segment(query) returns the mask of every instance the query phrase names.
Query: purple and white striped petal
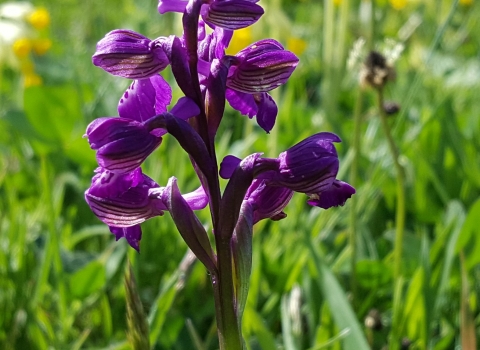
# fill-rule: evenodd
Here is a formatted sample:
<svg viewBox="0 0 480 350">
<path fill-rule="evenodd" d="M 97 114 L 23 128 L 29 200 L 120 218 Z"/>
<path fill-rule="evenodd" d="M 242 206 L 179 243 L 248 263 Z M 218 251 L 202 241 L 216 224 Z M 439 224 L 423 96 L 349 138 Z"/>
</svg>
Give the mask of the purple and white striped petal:
<svg viewBox="0 0 480 350">
<path fill-rule="evenodd" d="M 263 8 L 251 1 L 245 0 L 227 0 L 225 1 L 214 1 L 211 3 L 203 16 L 204 21 L 211 26 L 216 26 L 227 29 L 234 30 L 247 27 L 255 23 L 264 13 Z"/>
<path fill-rule="evenodd" d="M 153 134 L 141 123 L 130 119 L 120 118 L 100 118 L 91 123 L 87 128 L 87 137 L 92 149 L 97 151 L 96 157 L 99 165 L 104 168 L 117 173 L 126 173 L 131 171 L 140 166 L 143 162 L 162 142 L 162 138 Z"/>
<path fill-rule="evenodd" d="M 167 208 L 160 199 L 155 198 L 151 198 L 149 194 L 151 190 L 160 187 L 154 181 L 147 176 L 142 174 L 139 168 L 133 171 L 134 177 L 130 173 L 119 175 L 113 174 L 107 170 L 102 169 L 93 177 L 91 186 L 85 193 L 85 198 L 88 204 L 94 213 L 98 218 L 109 226 L 118 227 L 130 227 L 139 224 L 152 217 L 162 215 Z M 109 191 L 105 191 L 104 187 L 110 187 Z M 133 177 L 135 181 L 131 181 Z"/>
<path fill-rule="evenodd" d="M 93 64 L 103 69 L 113 75 L 119 76 L 131 79 L 143 79 L 154 75 L 163 70 L 169 63 L 169 61 L 161 45 L 162 38 L 153 41 L 142 35 L 130 30 L 119 29 L 107 33 L 105 37 L 98 42 L 96 51 L 92 58 Z"/>
<path fill-rule="evenodd" d="M 239 91 L 252 94 L 262 92 L 266 92 L 276 88 L 286 82 L 298 64 L 299 60 L 292 52 L 285 50 L 281 44 L 272 39 L 264 39 L 249 46 L 235 55 L 238 59 L 238 65 L 230 67 L 229 78 L 226 85 L 230 88 Z"/>
</svg>

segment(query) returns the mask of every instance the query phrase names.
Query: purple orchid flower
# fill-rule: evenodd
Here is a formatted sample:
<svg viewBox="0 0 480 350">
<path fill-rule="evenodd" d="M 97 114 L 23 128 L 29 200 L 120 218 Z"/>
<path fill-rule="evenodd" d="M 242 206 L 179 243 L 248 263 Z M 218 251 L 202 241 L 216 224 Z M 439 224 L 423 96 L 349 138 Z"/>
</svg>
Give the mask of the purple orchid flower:
<svg viewBox="0 0 480 350">
<path fill-rule="evenodd" d="M 266 39 L 257 42 L 240 51 L 230 60 L 231 64 L 226 79 L 226 99 L 232 107 L 250 118 L 256 117 L 258 125 L 268 133 L 274 126 L 278 110 L 275 102 L 268 92 L 286 83 L 298 64 L 299 60 L 292 52 L 285 50 L 281 44 L 271 39 Z M 207 77 L 213 74 L 216 67 L 212 65 L 215 59 L 220 60 L 225 57 L 225 51 L 232 37 L 232 32 L 218 27 L 211 34 L 205 34 L 204 24 L 201 20 L 198 26 L 199 32 L 198 55 L 198 71 L 200 75 L 200 83 L 206 85 L 210 83 L 217 84 L 219 82 L 209 82 Z"/>
<path fill-rule="evenodd" d="M 263 8 L 256 4 L 259 0 L 222 0 L 224 1 L 215 0 L 207 1 L 197 0 L 201 5 L 200 13 L 204 21 L 213 28 L 217 26 L 222 28 L 234 30 L 247 27 L 255 23 L 264 13 Z M 160 0 L 158 6 L 158 10 L 161 15 L 167 12 L 178 12 L 183 13 L 187 9 L 188 1 L 184 0 Z"/>
<path fill-rule="evenodd" d="M 274 100 L 267 92 L 272 90 L 286 83 L 292 73 L 298 64 L 298 58 L 292 53 L 284 49 L 282 45 L 276 41 L 271 39 L 267 39 L 254 43 L 235 55 L 238 63 L 232 65 L 229 71 L 227 82 L 226 98 L 232 107 L 250 118 L 256 116 L 257 122 L 267 133 L 273 128 L 278 110 Z"/>
<path fill-rule="evenodd" d="M 166 208 L 161 199 L 159 199 L 154 190 L 159 190 L 160 186 L 147 176 L 143 174 L 140 168 L 137 168 L 131 172 L 122 174 L 116 174 L 101 168 L 97 168 L 95 177 L 93 177 L 91 186 L 85 193 L 85 197 L 87 202 L 97 217 L 109 226 L 118 227 L 130 227 L 138 224 L 152 217 L 162 215 Z"/>
<path fill-rule="evenodd" d="M 279 214 L 288 203 L 290 191 L 304 193 L 309 196 L 308 204 L 326 209 L 335 206 L 342 206 L 355 193 L 355 189 L 347 183 L 337 180 L 336 176 L 338 171 L 338 157 L 333 142 L 340 142 L 339 137 L 332 133 L 322 132 L 311 136 L 281 153 L 278 158 L 274 159 L 255 157 L 255 165 L 270 164 L 275 166 L 275 170 L 268 170 L 259 174 L 250 187 L 244 199 L 255 202 L 258 208 L 263 207 L 263 212 L 259 210 L 257 216 L 261 219 L 267 217 L 272 218 Z M 226 156 L 221 164 L 220 175 L 224 178 L 230 178 L 240 163 L 240 159 L 233 156 Z"/>
<path fill-rule="evenodd" d="M 138 250 L 138 243 L 141 237 L 141 231 L 138 225 L 146 220 L 156 216 L 162 216 L 169 208 L 164 202 L 166 188 L 162 188 L 150 178 L 142 173 L 141 169 L 137 168 L 129 173 L 117 174 L 98 167 L 90 187 L 85 193 L 85 199 L 96 216 L 103 222 L 108 225 L 117 238 L 125 237 L 131 246 Z M 208 198 L 203 188 L 201 187 L 195 191 L 182 196 L 192 210 L 204 209 L 208 202 Z"/>
<path fill-rule="evenodd" d="M 134 80 L 118 103 L 118 118 L 99 118 L 88 126 L 86 134 L 100 165 L 84 198 L 96 216 L 108 226 L 117 239 L 125 238 L 132 247 L 138 250 L 142 233 L 140 225 L 145 221 L 168 211 L 179 233 L 188 246 L 210 273 L 214 290 L 220 349 L 242 349 L 241 320 L 246 301 L 251 270 L 253 225 L 263 219 L 281 220 L 287 216 L 283 211 L 295 192 L 306 193 L 310 205 L 325 208 L 344 204 L 356 191 L 350 185 L 337 179 L 339 160 L 333 143 L 341 141 L 335 134 L 325 133 L 313 135 L 280 154 L 278 158 L 263 158 L 261 153 L 255 153 L 241 160 L 232 156 L 226 157 L 218 170 L 215 143 L 215 138 L 224 115 L 226 100 L 235 109 L 251 118 L 256 117 L 258 123 L 267 133 L 274 127 L 278 107 L 268 92 L 286 83 L 298 64 L 298 58 L 275 40 L 269 39 L 258 41 L 232 56 L 224 54 L 234 30 L 254 24 L 263 14 L 263 9 L 257 4 L 258 0 L 159 0 L 158 12 L 182 12 L 183 36 L 160 37 L 153 40 L 130 30 L 114 30 L 99 41 L 92 62 L 112 74 Z M 168 132 L 188 154 L 201 185 L 196 191 L 183 196 L 173 176 L 164 188 L 142 173 L 141 164 L 162 143 L 162 137 Z M 169 64 L 173 76 L 184 96 L 167 112 L 173 95 L 170 86 L 158 75 Z M 205 227 L 194 212 L 209 204 L 215 250 Z M 229 181 L 222 192 L 218 174 Z M 205 25 L 214 30 L 207 33 Z"/>
<path fill-rule="evenodd" d="M 150 121 L 157 114 L 165 113 L 172 96 L 170 87 L 161 76 L 157 75 L 150 78 L 132 82 L 120 100 L 118 110 L 120 117 L 106 118 L 99 118 L 95 120 L 87 127 L 86 135 L 92 149 L 97 151 L 96 157 L 99 165 L 103 168 L 115 173 L 124 173 L 129 172 L 140 166 L 143 162 L 161 143 L 166 130 L 153 127 Z M 183 97 L 171 111 L 181 118 L 186 119 L 199 113 L 198 106 L 189 98 Z"/>
<path fill-rule="evenodd" d="M 242 206 L 246 202 L 252 212 L 252 225 L 263 219 L 270 219 L 275 221 L 283 219 L 287 216 L 283 211 L 293 196 L 294 191 L 285 187 L 272 185 L 265 179 L 273 176 L 270 170 L 261 169 L 259 178 L 253 180 L 245 193 Z M 236 157 L 230 155 L 225 157 L 222 162 L 220 168 L 220 176 L 225 179 L 230 179 L 236 170 L 242 163 L 247 164 L 248 171 L 255 173 L 255 168 L 262 168 L 257 166 L 260 163 L 273 164 L 274 167 L 277 167 L 277 161 L 274 159 L 261 158 L 260 152 L 246 157 L 243 161 Z"/>
</svg>

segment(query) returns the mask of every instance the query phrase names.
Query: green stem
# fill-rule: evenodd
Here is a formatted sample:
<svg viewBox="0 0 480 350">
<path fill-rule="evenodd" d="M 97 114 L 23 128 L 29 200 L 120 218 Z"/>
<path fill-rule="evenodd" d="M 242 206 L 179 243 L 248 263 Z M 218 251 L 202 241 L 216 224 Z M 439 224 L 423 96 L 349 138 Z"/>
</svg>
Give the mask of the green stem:
<svg viewBox="0 0 480 350">
<path fill-rule="evenodd" d="M 357 253 L 357 196 L 352 196 L 350 203 L 350 234 L 351 264 L 351 274 L 350 279 L 352 298 L 352 304 L 354 307 L 357 300 L 358 291 L 358 287 L 356 275 Z M 362 119 L 361 115 L 362 107 L 363 92 L 361 88 L 359 88 L 354 111 L 354 132 L 352 148 L 353 146 L 353 157 L 350 172 L 350 184 L 355 188 L 357 184 L 358 172 L 358 167 L 361 143 L 361 125 Z"/>
<path fill-rule="evenodd" d="M 396 279 L 401 276 L 402 272 L 401 265 L 403 241 L 405 221 L 405 182 L 405 175 L 404 170 L 399 160 L 400 155 L 393 138 L 388 122 L 386 114 L 383 107 L 384 103 L 383 92 L 380 88 L 378 91 L 378 103 L 379 111 L 382 127 L 388 143 L 389 150 L 393 159 L 397 178 L 397 195 L 396 218 L 396 233 L 394 247 L 394 278 Z"/>
<path fill-rule="evenodd" d="M 393 306 L 394 304 L 393 316 L 391 340 L 390 341 L 391 349 L 397 349 L 400 342 L 399 325 L 399 310 L 395 306 L 401 305 L 401 301 L 402 295 L 399 284 L 402 279 L 402 257 L 404 232 L 406 212 L 405 205 L 405 175 L 404 170 L 399 160 L 399 151 L 394 141 L 384 108 L 384 100 L 382 87 L 377 92 L 379 113 L 383 130 L 388 142 L 389 149 L 393 159 L 396 172 L 397 180 L 396 226 L 396 230 L 394 246 L 394 281 L 396 293 L 394 295 Z"/>
<path fill-rule="evenodd" d="M 214 291 L 219 341 L 220 350 L 242 350 L 243 343 L 236 313 L 233 274 L 232 255 L 229 237 L 222 237 L 222 235 L 217 233 L 216 237 L 217 249 L 217 260 L 218 274 L 212 276 L 212 282 Z"/>
</svg>

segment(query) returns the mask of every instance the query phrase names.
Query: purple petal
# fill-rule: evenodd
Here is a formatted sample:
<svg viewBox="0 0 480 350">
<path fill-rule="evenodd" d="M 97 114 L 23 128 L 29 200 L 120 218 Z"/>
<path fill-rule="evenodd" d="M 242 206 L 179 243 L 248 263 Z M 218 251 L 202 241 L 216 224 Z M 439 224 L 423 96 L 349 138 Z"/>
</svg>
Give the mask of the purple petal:
<svg viewBox="0 0 480 350">
<path fill-rule="evenodd" d="M 229 103 L 231 107 L 235 109 L 244 115 L 248 116 L 251 120 L 257 113 L 258 107 L 254 99 L 253 95 L 226 88 L 226 98 Z"/>
<path fill-rule="evenodd" d="M 117 172 L 122 173 L 130 171 L 140 166 L 145 160 L 162 142 L 162 138 L 149 133 L 135 133 L 135 134 L 110 143 L 104 146 L 97 151 L 96 157 L 99 165 L 113 172 Z"/>
<path fill-rule="evenodd" d="M 129 227 L 119 227 L 109 226 L 110 230 L 116 237 L 117 242 L 121 238 L 125 238 L 130 246 L 139 252 L 139 245 L 142 235 L 142 231 L 140 225 L 137 225 Z"/>
<path fill-rule="evenodd" d="M 92 179 L 92 183 L 89 189 L 89 193 L 95 196 L 112 198 L 120 195 L 127 191 L 130 187 L 135 187 L 144 180 L 140 167 L 131 172 L 122 174 L 117 174 L 101 168 L 97 168 L 95 171 L 96 175 Z"/>
<path fill-rule="evenodd" d="M 176 117 L 185 120 L 197 115 L 201 112 L 197 104 L 190 98 L 185 96 L 185 97 L 180 98 L 170 112 L 172 114 Z"/>
<path fill-rule="evenodd" d="M 202 40 L 199 39 L 198 49 L 198 53 L 199 59 L 205 61 L 209 63 L 213 61 L 213 59 L 222 59 L 225 54 L 225 50 L 228 46 L 233 35 L 233 31 L 231 30 L 216 27 L 213 32 L 205 36 Z M 204 27 L 201 20 L 199 23 L 199 29 Z"/>
<path fill-rule="evenodd" d="M 226 88 L 226 99 L 232 107 L 250 118 L 257 116 L 257 124 L 268 133 L 273 127 L 275 123 L 278 109 L 274 100 L 268 93 L 261 93 L 253 95 Z"/>
<path fill-rule="evenodd" d="M 273 127 L 275 123 L 278 110 L 277 106 L 275 102 L 271 96 L 267 93 L 261 93 L 259 100 L 257 103 L 258 107 L 258 111 L 256 117 L 258 125 L 268 133 L 270 132 Z M 257 96 L 254 96 L 256 102 L 257 100 Z"/>
<path fill-rule="evenodd" d="M 233 174 L 236 168 L 240 163 L 241 159 L 236 157 L 232 155 L 227 155 L 222 161 L 220 165 L 220 169 L 219 173 L 222 178 L 225 179 L 229 179 Z"/>
<path fill-rule="evenodd" d="M 297 65 L 299 60 L 292 52 L 284 50 L 280 43 L 272 39 L 267 39 L 255 43 L 240 51 L 236 56 L 240 62 L 237 66 L 233 66 L 230 70 L 229 78 L 227 82 L 227 86 L 233 89 L 244 92 L 249 93 L 267 92 L 285 83 L 293 72 Z"/>
<path fill-rule="evenodd" d="M 245 199 L 250 202 L 254 210 L 254 224 L 263 219 L 272 218 L 278 220 L 286 216 L 283 212 L 283 210 L 292 198 L 294 192 L 291 190 L 284 187 L 268 186 L 266 181 L 256 179 L 252 184 L 247 192 Z"/>
<path fill-rule="evenodd" d="M 147 38 L 142 35 L 130 30 L 115 30 L 108 33 L 97 45 L 97 49 L 92 58 L 93 64 L 103 69 L 113 75 L 119 76 L 131 79 L 140 79 L 147 78 L 156 74 L 165 68 L 170 63 L 162 47 L 158 43 Z"/>
<path fill-rule="evenodd" d="M 130 178 L 128 175 L 122 176 L 110 176 L 110 172 L 103 170 L 93 178 L 91 187 L 85 193 L 85 198 L 88 204 L 94 213 L 98 218 L 109 226 L 120 227 L 130 227 L 139 224 L 152 217 L 162 215 L 166 208 L 161 200 L 150 198 L 149 193 L 151 189 L 159 186 L 152 179 L 140 173 L 142 178 L 140 182 L 129 182 Z M 105 183 L 102 183 L 102 179 L 108 180 L 108 187 L 110 187 L 110 191 L 104 191 Z M 136 169 L 134 177 L 138 177 L 140 171 Z M 116 192 L 111 190 L 116 188 Z"/>
<path fill-rule="evenodd" d="M 188 2 L 189 1 L 183 0 L 160 0 L 158 6 L 158 10 L 160 14 L 163 14 L 167 12 L 178 12 L 183 13 Z"/>
<path fill-rule="evenodd" d="M 118 112 L 120 117 L 125 118 L 132 119 L 140 122 L 145 121 L 154 116 L 165 112 L 172 99 L 172 91 L 169 85 L 162 76 L 156 75 L 147 79 L 135 80 L 126 91 L 120 100 L 118 106 Z"/>
<path fill-rule="evenodd" d="M 262 16 L 264 12 L 263 8 L 250 1 L 242 0 L 227 0 L 225 1 L 213 1 L 208 8 L 205 16 L 203 16 L 204 20 L 210 25 L 212 25 L 227 29 L 235 30 L 247 27 L 253 24 Z"/>
<path fill-rule="evenodd" d="M 211 47 L 210 52 L 210 61 L 214 58 L 221 59 L 225 55 L 225 51 L 229 44 L 233 36 L 233 31 L 228 29 L 216 28 L 213 34 L 214 36 Z"/>
<path fill-rule="evenodd" d="M 198 189 L 192 192 L 183 195 L 183 197 L 186 202 L 192 210 L 199 210 L 204 209 L 207 205 L 209 199 L 204 189 L 201 185 Z"/>
<path fill-rule="evenodd" d="M 347 183 L 337 180 L 335 180 L 329 188 L 323 191 L 319 194 L 312 194 L 307 202 L 309 205 L 316 206 L 326 209 L 335 206 L 343 206 L 348 198 L 350 198 L 356 191 L 352 186 Z"/>
<path fill-rule="evenodd" d="M 101 118 L 101 121 L 95 121 L 87 127 L 87 136 L 92 148 L 97 150 L 96 158 L 100 166 L 113 172 L 124 173 L 131 171 L 140 166 L 147 157 L 159 146 L 162 141 L 161 137 L 154 136 L 143 124 L 130 119 L 120 118 Z"/>
<path fill-rule="evenodd" d="M 272 180 L 273 183 L 290 188 L 295 191 L 305 193 L 319 193 L 324 191 L 332 185 L 338 171 L 339 163 L 337 154 L 332 142 L 338 142 L 340 139 L 335 134 L 329 133 L 319 133 L 309 137 L 286 151 L 281 153 L 278 158 L 280 162 L 279 173 Z"/>
</svg>

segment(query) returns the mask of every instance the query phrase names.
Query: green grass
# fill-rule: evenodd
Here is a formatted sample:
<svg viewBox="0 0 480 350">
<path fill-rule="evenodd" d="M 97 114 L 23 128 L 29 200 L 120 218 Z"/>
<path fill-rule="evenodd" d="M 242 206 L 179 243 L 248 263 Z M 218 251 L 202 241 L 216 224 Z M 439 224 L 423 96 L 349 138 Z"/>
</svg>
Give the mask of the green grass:
<svg viewBox="0 0 480 350">
<path fill-rule="evenodd" d="M 217 142 L 219 158 L 232 152 L 241 157 L 257 151 L 273 156 L 314 132 L 333 131 L 344 140 L 338 147 L 341 163 L 339 178 L 348 181 L 352 166 L 356 166 L 356 201 L 327 211 L 308 207 L 303 196 L 297 194 L 286 209 L 287 219 L 277 222 L 259 222 L 253 238 L 253 268 L 243 327 L 248 349 L 349 349 L 400 349 L 399 341 L 408 337 L 411 349 L 474 349 L 479 334 L 480 252 L 478 221 L 480 214 L 480 63 L 480 4 L 465 6 L 453 1 L 411 1 L 403 10 L 394 10 L 387 1 L 375 1 L 375 21 L 368 16 L 369 1 L 343 1 L 340 6 L 316 0 L 262 0 L 267 12 L 253 36 L 273 36 L 285 45 L 294 35 L 308 43 L 290 83 L 274 94 L 280 109 L 275 131 L 267 135 L 249 120 L 228 108 Z M 148 319 L 150 344 L 156 349 L 217 349 L 212 289 L 205 269 L 187 254 L 187 248 L 168 215 L 145 222 L 140 255 L 115 238 L 93 215 L 82 198 L 95 168 L 94 153 L 82 137 L 87 124 L 96 117 L 115 115 L 119 97 L 129 82 L 112 77 L 90 64 L 96 43 L 107 31 L 122 27 L 132 28 L 150 37 L 181 33 L 178 15 L 158 16 L 155 1 L 40 1 L 51 13 L 52 50 L 45 56 L 35 58 L 36 69 L 44 80 L 44 86 L 22 89 L 19 73 L 3 66 L 0 90 L 0 349 L 128 349 L 126 293 L 124 283 L 127 261 L 131 262 L 139 296 Z M 405 172 L 406 220 L 400 274 L 394 274 L 396 171 L 379 118 L 375 93 L 367 88 L 359 93 L 359 63 L 349 69 L 345 64 L 353 44 L 361 36 L 367 40 L 358 62 L 372 48 L 382 51 L 389 47 L 388 38 L 405 46 L 396 63 L 397 79 L 386 87 L 385 98 L 401 104 L 401 113 L 388 119 Z M 162 185 L 174 174 L 183 193 L 198 186 L 187 156 L 169 136 L 145 165 L 144 171 Z M 380 312 L 381 328 L 366 328 L 364 321 L 373 308 Z M 358 154 L 355 159 L 355 105 L 359 122 Z M 210 216 L 204 210 L 199 217 L 206 225 Z"/>
</svg>

